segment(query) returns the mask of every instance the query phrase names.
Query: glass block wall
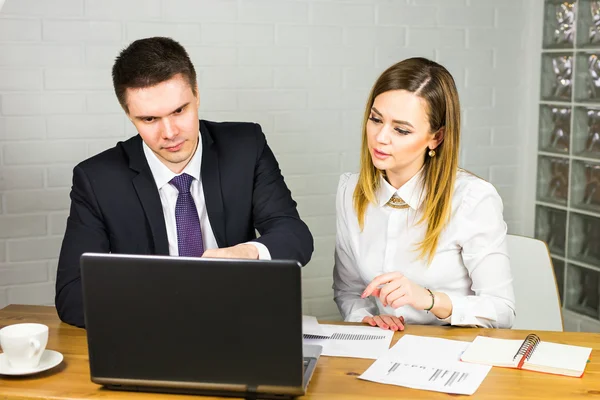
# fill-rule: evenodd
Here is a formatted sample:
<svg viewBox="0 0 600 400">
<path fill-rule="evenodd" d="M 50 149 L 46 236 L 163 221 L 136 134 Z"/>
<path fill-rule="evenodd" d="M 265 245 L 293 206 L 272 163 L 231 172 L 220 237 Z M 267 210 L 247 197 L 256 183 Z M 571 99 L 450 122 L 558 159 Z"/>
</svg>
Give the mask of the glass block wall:
<svg viewBox="0 0 600 400">
<path fill-rule="evenodd" d="M 581 329 L 582 325 L 600 330 L 600 178 L 600 0 L 572 0 L 568 1 L 546 0 L 544 10 L 544 25 L 541 67 L 541 91 L 540 96 L 535 229 L 535 236 L 548 243 L 557 279 L 562 304 L 566 314 L 580 318 L 584 322 L 576 325 L 575 329 Z"/>
</svg>

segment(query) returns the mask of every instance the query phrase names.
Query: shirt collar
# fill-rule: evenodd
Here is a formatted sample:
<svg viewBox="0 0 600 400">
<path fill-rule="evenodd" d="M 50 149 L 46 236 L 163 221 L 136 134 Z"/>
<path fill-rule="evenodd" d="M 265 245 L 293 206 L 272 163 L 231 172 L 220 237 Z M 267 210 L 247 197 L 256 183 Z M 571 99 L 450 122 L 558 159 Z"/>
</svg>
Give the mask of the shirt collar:
<svg viewBox="0 0 600 400">
<path fill-rule="evenodd" d="M 180 175 L 173 172 L 165 165 L 160 160 L 144 141 L 143 146 L 144 153 L 158 189 L 160 189 L 171 181 L 175 176 Z M 202 157 L 202 142 L 199 136 L 197 148 L 192 158 L 181 173 L 181 174 L 186 173 L 200 182 L 200 172 Z"/>
<path fill-rule="evenodd" d="M 379 206 L 384 207 L 394 194 L 395 194 L 405 201 L 413 210 L 418 210 L 422 203 L 426 194 L 426 191 L 423 180 L 424 176 L 424 167 L 422 167 L 416 174 L 397 190 L 381 175 L 380 180 L 380 186 L 377 197 Z"/>
</svg>

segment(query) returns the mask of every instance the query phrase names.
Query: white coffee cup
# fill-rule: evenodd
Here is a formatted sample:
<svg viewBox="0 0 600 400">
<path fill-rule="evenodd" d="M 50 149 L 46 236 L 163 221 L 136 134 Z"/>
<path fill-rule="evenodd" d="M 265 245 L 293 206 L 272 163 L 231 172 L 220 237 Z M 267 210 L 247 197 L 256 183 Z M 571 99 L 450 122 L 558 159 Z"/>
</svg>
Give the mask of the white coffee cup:
<svg viewBox="0 0 600 400">
<path fill-rule="evenodd" d="M 11 367 L 15 369 L 28 369 L 37 367 L 47 344 L 48 338 L 48 328 L 46 325 L 34 323 L 23 323 L 10 325 L 0 329 L 0 345 Z"/>
</svg>

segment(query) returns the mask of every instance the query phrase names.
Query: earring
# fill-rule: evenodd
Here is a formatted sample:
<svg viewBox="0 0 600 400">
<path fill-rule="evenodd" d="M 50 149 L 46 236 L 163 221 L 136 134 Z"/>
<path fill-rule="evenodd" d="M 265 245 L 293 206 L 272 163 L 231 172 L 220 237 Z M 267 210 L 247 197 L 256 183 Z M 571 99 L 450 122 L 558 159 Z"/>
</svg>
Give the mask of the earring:
<svg viewBox="0 0 600 400">
<path fill-rule="evenodd" d="M 436 153 L 435 150 L 431 149 L 430 150 L 428 153 L 428 154 L 430 157 L 434 157 Z"/>
</svg>

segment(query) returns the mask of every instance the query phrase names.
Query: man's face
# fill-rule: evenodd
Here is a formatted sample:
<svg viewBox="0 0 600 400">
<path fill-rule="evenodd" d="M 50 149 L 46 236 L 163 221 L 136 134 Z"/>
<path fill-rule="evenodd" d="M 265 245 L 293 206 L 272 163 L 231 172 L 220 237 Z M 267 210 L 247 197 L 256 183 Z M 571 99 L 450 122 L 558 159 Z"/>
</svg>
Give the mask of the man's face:
<svg viewBox="0 0 600 400">
<path fill-rule="evenodd" d="M 194 95 L 191 86 L 183 76 L 179 74 L 168 80 L 147 88 L 135 89 L 127 89 L 126 96 L 128 115 L 145 143 L 170 170 L 179 174 L 185 167 L 193 155 L 197 146 L 199 137 L 199 121 L 198 117 L 199 95 Z"/>
</svg>

